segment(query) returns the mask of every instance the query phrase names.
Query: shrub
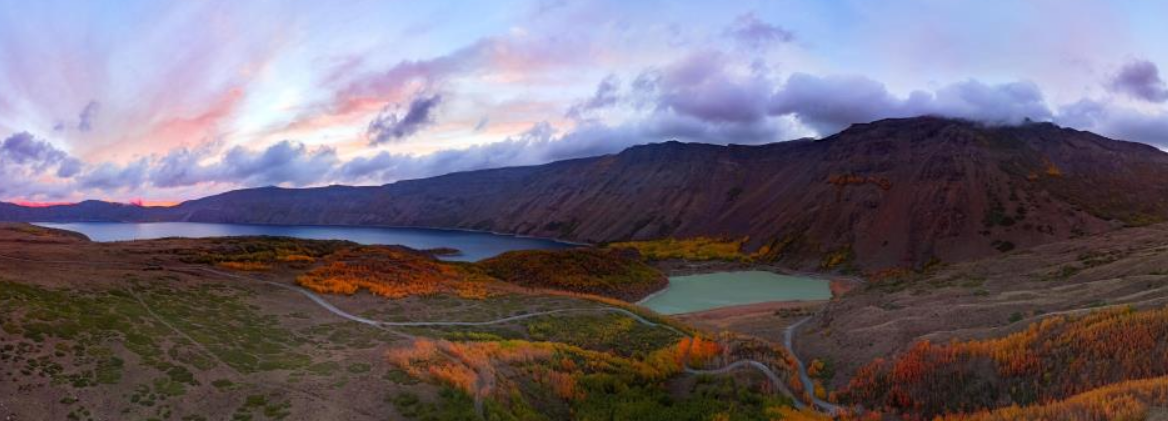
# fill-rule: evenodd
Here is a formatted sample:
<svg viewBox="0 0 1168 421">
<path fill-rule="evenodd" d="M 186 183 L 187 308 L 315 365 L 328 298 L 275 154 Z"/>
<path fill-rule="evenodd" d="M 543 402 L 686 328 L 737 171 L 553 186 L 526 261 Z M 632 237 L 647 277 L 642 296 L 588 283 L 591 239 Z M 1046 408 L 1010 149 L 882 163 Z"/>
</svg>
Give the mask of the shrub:
<svg viewBox="0 0 1168 421">
<path fill-rule="evenodd" d="M 703 237 L 696 237 L 687 239 L 666 239 L 646 241 L 617 242 L 607 245 L 611 249 L 636 249 L 646 260 L 669 260 L 674 259 L 696 261 L 721 260 L 730 261 L 742 261 L 750 258 L 741 251 L 748 238 L 730 239 Z"/>
<path fill-rule="evenodd" d="M 514 251 L 480 262 L 475 265 L 489 275 L 509 283 L 534 288 L 547 288 L 593 294 L 633 301 L 643 297 L 665 286 L 668 281 L 659 271 L 639 261 L 623 256 L 618 251 L 582 248 L 567 250 L 542 250 Z"/>
<path fill-rule="evenodd" d="M 1141 311 L 1126 309 L 1100 310 L 1082 317 L 1054 316 L 1035 323 L 1025 330 L 999 339 L 951 343 L 943 346 L 921 341 L 893 361 L 878 360 L 862 368 L 839 395 L 843 400 L 876 408 L 928 417 L 946 413 L 973 412 L 1012 404 L 1023 405 L 1060 400 L 1113 383 L 1168 375 L 1168 309 Z"/>
<path fill-rule="evenodd" d="M 327 257 L 322 264 L 297 278 L 297 283 L 316 292 L 349 295 L 363 289 L 380 296 L 391 298 L 432 295 L 440 293 L 453 293 L 465 298 L 481 298 L 488 295 L 484 278 L 469 276 L 452 265 L 438 261 L 429 256 L 406 249 L 397 247 L 370 246 L 342 250 Z"/>
</svg>

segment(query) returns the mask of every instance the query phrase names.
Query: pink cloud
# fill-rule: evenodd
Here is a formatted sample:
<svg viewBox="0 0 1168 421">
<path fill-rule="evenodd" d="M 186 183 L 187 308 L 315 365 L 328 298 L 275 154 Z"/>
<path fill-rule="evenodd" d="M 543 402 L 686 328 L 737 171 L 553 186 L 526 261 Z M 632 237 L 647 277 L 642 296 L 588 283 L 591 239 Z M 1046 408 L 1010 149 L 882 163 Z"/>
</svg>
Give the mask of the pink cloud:
<svg viewBox="0 0 1168 421">
<path fill-rule="evenodd" d="M 406 104 L 419 95 L 439 93 L 453 79 L 475 75 L 483 77 L 493 82 L 512 84 L 528 82 L 537 79 L 539 74 L 578 63 L 597 52 L 580 39 L 565 39 L 554 35 L 545 37 L 525 36 L 510 36 L 485 38 L 445 55 L 423 60 L 404 60 L 384 71 L 353 75 L 360 66 L 360 59 L 343 60 L 325 79 L 326 85 L 337 85 L 337 90 L 327 102 L 309 110 L 285 126 L 271 131 L 276 134 L 305 133 L 332 127 L 365 124 L 387 105 Z"/>
<path fill-rule="evenodd" d="M 193 116 L 169 118 L 153 126 L 146 134 L 144 138 L 169 145 L 174 145 L 200 141 L 213 136 L 218 133 L 224 120 L 234 114 L 244 97 L 243 89 L 233 88 L 224 93 L 201 112 Z"/>
</svg>

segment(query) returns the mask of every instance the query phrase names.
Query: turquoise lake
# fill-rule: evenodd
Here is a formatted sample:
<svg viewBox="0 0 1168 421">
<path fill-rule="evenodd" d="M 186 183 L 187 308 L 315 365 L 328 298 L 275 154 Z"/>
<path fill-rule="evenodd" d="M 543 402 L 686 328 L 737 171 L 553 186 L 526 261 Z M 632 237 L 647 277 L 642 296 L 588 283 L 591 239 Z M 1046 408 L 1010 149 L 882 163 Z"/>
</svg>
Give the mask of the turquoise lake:
<svg viewBox="0 0 1168 421">
<path fill-rule="evenodd" d="M 668 288 L 639 303 L 662 314 L 679 314 L 706 310 L 723 307 L 775 301 L 819 300 L 832 298 L 828 280 L 784 275 L 763 271 L 740 271 L 670 277 Z"/>
<path fill-rule="evenodd" d="M 538 249 L 559 249 L 573 247 L 577 245 L 550 240 L 471 231 L 415 228 L 336 226 L 290 226 L 172 222 L 148 223 L 86 222 L 82 223 L 37 223 L 36 225 L 79 232 L 95 241 L 104 242 L 177 237 L 196 238 L 234 236 L 280 236 L 310 239 L 348 240 L 361 244 L 400 245 L 416 249 L 426 249 L 448 247 L 460 250 L 461 254 L 441 257 L 446 260 L 475 261 L 495 256 L 508 251 Z"/>
</svg>

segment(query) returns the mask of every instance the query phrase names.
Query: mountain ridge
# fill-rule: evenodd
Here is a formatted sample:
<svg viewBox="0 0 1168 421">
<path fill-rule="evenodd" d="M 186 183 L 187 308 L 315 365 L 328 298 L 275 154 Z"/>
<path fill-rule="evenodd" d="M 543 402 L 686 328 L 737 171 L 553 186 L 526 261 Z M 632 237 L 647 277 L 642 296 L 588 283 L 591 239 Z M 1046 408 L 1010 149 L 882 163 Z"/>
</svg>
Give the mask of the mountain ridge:
<svg viewBox="0 0 1168 421">
<path fill-rule="evenodd" d="M 1168 188 L 1155 182 L 1168 176 L 1168 154 L 1148 145 L 1116 140 L 1047 123 L 995 126 L 935 117 L 918 117 L 857 124 L 832 136 L 756 145 L 715 145 L 672 141 L 631 147 L 619 153 L 529 166 L 470 171 L 376 186 L 332 186 L 306 189 L 262 188 L 236 190 L 185 202 L 172 208 L 143 208 L 89 203 L 41 208 L 0 207 L 0 219 L 62 221 L 96 220 L 217 222 L 228 223 L 412 226 L 458 228 L 547 237 L 591 243 L 692 236 L 749 237 L 748 248 L 767 250 L 762 258 L 804 268 L 871 270 L 890 267 L 917 267 L 936 261 L 959 261 L 1129 226 L 1168 220 Z"/>
</svg>

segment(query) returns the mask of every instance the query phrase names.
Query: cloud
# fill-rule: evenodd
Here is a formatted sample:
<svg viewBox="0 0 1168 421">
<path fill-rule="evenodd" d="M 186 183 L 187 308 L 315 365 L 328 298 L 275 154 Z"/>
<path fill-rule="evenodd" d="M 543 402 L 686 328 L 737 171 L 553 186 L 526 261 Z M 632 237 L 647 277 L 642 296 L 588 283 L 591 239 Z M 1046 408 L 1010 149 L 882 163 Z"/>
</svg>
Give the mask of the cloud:
<svg viewBox="0 0 1168 421">
<path fill-rule="evenodd" d="M 906 102 L 909 112 L 915 114 L 930 114 L 969 119 L 994 124 L 1018 124 L 1027 119 L 1036 120 L 1049 120 L 1053 115 L 1046 103 L 1041 89 L 1033 82 L 1023 81 L 989 85 L 973 79 L 946 86 L 936 91 L 932 102 L 920 103 Z"/>
<path fill-rule="evenodd" d="M 1168 101 L 1168 85 L 1161 79 L 1157 65 L 1147 60 L 1134 60 L 1124 65 L 1120 70 L 1109 82 L 1107 86 L 1113 91 L 1146 101 L 1158 103 Z"/>
<path fill-rule="evenodd" d="M 301 143 L 289 141 L 282 141 L 261 151 L 254 151 L 238 147 L 230 149 L 220 165 L 221 169 L 217 173 L 219 180 L 248 185 L 268 185 L 289 184 L 297 186 L 311 185 L 322 180 L 338 162 L 335 151 L 328 148 L 309 149 Z"/>
<path fill-rule="evenodd" d="M 1113 138 L 1148 143 L 1168 148 L 1168 115 L 1162 112 L 1158 114 L 1134 110 L 1125 106 L 1086 98 L 1059 108 L 1055 122 L 1061 125 L 1092 131 Z"/>
<path fill-rule="evenodd" d="M 84 132 L 87 132 L 91 130 L 93 126 L 93 121 L 96 117 L 96 115 L 100 108 L 100 104 L 96 100 L 91 100 L 82 110 L 79 115 L 78 120 L 77 130 Z"/>
<path fill-rule="evenodd" d="M 725 35 L 729 36 L 741 45 L 756 50 L 765 48 L 778 43 L 792 42 L 795 38 L 793 33 L 781 27 L 760 20 L 755 13 L 751 12 L 738 16 L 724 31 Z"/>
<path fill-rule="evenodd" d="M 202 165 L 201 162 L 210 158 L 214 151 L 208 147 L 193 149 L 182 147 L 172 150 L 155 161 L 152 167 L 150 177 L 151 182 L 154 186 L 162 188 L 169 188 L 194 185 L 205 182 L 216 182 L 220 180 L 214 175 L 215 171 Z"/>
<path fill-rule="evenodd" d="M 805 124 L 821 134 L 828 134 L 854 123 L 871 121 L 894 114 L 899 115 L 897 109 L 902 107 L 899 100 L 891 95 L 882 83 L 866 78 L 857 76 L 826 76 L 822 77 L 801 73 L 797 73 L 790 76 L 783 87 L 772 98 L 769 109 L 772 115 L 792 115 Z"/>
<path fill-rule="evenodd" d="M 597 46 L 591 44 L 595 40 L 562 32 L 536 36 L 517 30 L 509 34 L 481 38 L 449 53 L 419 60 L 403 60 L 383 70 L 362 73 L 359 59 L 348 60 L 322 81 L 322 86 L 333 91 L 325 101 L 310 107 L 283 127 L 272 130 L 273 136 L 300 135 L 299 131 L 344 125 L 361 121 L 384 110 L 385 104 L 402 103 L 429 92 L 440 92 L 459 79 L 473 78 L 478 83 L 531 85 L 533 79 L 538 79 L 551 70 L 585 62 Z"/>
<path fill-rule="evenodd" d="M 718 51 L 704 51 L 691 54 L 651 76 L 639 77 L 636 86 L 643 93 L 648 92 L 656 97 L 654 102 L 659 109 L 668 109 L 678 114 L 713 123 L 755 124 L 766 117 L 767 102 L 774 88 L 770 82 L 758 75 L 737 73 L 728 66 L 729 59 Z"/>
<path fill-rule="evenodd" d="M 610 74 L 603 79 L 598 85 L 596 90 L 592 97 L 574 104 L 570 107 L 565 116 L 575 120 L 579 120 L 583 118 L 592 111 L 607 108 L 616 104 L 620 100 L 619 92 L 621 83 L 619 78 L 614 74 Z"/>
<path fill-rule="evenodd" d="M 489 116 L 482 116 L 476 124 L 473 129 L 474 132 L 480 132 L 487 128 L 490 122 Z"/>
<path fill-rule="evenodd" d="M 366 133 L 372 145 L 400 141 L 413 135 L 423 128 L 434 123 L 434 109 L 442 102 L 442 97 L 437 94 L 430 96 L 421 96 L 412 100 L 404 113 L 399 113 L 400 105 L 392 109 L 387 105 L 376 118 L 369 123 Z"/>
<path fill-rule="evenodd" d="M 1034 83 L 1025 81 L 991 85 L 972 79 L 944 86 L 933 92 L 915 91 L 902 98 L 891 94 L 882 83 L 860 76 L 817 76 L 796 72 L 773 96 L 770 108 L 771 115 L 789 115 L 823 135 L 831 134 L 852 124 L 887 118 L 933 115 L 974 120 L 992 124 L 1018 124 L 1026 119 L 1049 120 L 1053 116 L 1040 89 Z"/>
<path fill-rule="evenodd" d="M 149 180 L 155 187 L 168 188 L 193 186 L 203 184 L 220 184 L 240 186 L 280 185 L 305 186 L 329 181 L 334 170 L 340 163 L 334 150 L 329 148 L 309 148 L 302 143 L 291 141 L 282 141 L 262 149 L 249 149 L 238 145 L 223 152 L 209 146 L 197 149 L 179 148 L 151 161 Z"/>
<path fill-rule="evenodd" d="M 419 156 L 404 154 L 394 154 L 383 151 L 371 157 L 358 157 L 343 164 L 336 175 L 337 179 L 349 182 L 382 183 L 399 180 L 434 176 L 452 172 L 508 166 L 527 165 L 548 162 L 546 146 L 556 140 L 554 127 L 545 122 L 539 122 L 524 132 L 500 141 L 461 149 L 442 150 L 431 154 Z"/>
<path fill-rule="evenodd" d="M 51 166 L 56 165 L 66 158 L 67 154 L 45 141 L 37 139 L 27 131 L 11 135 L 0 144 L 0 159 L 8 163 L 25 166 L 29 166 L 39 171 Z"/>
<path fill-rule="evenodd" d="M 148 180 L 149 162 L 145 159 L 140 159 L 125 165 L 119 165 L 109 162 L 98 164 L 83 174 L 78 176 L 78 184 L 80 188 L 102 190 L 106 192 L 127 191 L 142 187 Z"/>
<path fill-rule="evenodd" d="M 0 144 L 0 166 L 13 167 L 21 167 L 22 172 L 42 173 L 54 169 L 57 177 L 68 178 L 78 173 L 82 166 L 81 162 L 46 141 L 37 139 L 27 132 L 22 132 L 11 135 Z"/>
</svg>

